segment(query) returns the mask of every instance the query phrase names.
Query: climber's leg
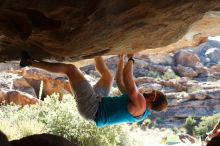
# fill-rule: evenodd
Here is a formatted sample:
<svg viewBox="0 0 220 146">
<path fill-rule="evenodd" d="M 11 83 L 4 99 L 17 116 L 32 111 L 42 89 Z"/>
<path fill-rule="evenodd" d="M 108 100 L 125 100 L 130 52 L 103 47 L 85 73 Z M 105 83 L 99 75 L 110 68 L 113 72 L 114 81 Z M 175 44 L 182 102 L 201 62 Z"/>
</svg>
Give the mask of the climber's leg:
<svg viewBox="0 0 220 146">
<path fill-rule="evenodd" d="M 68 76 L 71 87 L 75 94 L 75 97 L 79 111 L 83 117 L 84 117 L 87 119 L 94 120 L 99 104 L 98 96 L 93 89 L 89 83 L 85 78 L 83 75 L 76 66 L 71 64 L 55 63 L 51 63 L 29 59 L 31 66 L 44 69 L 51 72 L 58 73 L 66 74 Z"/>
<path fill-rule="evenodd" d="M 108 68 L 104 62 L 103 58 L 100 56 L 99 56 L 95 58 L 95 63 L 97 71 L 100 73 L 101 77 L 94 86 L 95 87 L 93 87 L 96 93 L 102 97 L 107 96 L 109 95 L 110 89 L 112 85 L 113 81 L 113 77 L 111 73 L 108 69 Z"/>
</svg>

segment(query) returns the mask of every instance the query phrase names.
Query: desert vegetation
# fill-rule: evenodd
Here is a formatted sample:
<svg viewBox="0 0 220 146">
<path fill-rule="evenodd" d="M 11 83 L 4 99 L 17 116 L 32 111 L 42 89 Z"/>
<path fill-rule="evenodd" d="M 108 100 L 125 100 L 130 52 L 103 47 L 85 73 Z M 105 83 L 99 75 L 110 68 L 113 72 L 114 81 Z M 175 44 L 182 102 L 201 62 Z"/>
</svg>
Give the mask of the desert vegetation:
<svg viewBox="0 0 220 146">
<path fill-rule="evenodd" d="M 102 128 L 96 128 L 95 123 L 84 120 L 79 114 L 76 107 L 76 104 L 73 97 L 67 94 L 61 102 L 59 99 L 59 94 L 54 93 L 46 98 L 40 104 L 30 105 L 22 107 L 15 105 L 6 105 L 2 104 L 0 107 L 0 117 L 1 121 L 0 126 L 0 130 L 4 132 L 10 140 L 19 139 L 23 137 L 35 134 L 45 133 L 49 133 L 62 136 L 83 146 L 104 146 L 126 146 L 143 145 L 147 146 L 146 143 L 150 144 L 149 143 L 150 137 L 148 138 L 149 131 L 159 131 L 160 133 L 164 132 L 164 133 L 157 142 L 166 144 L 166 134 L 170 134 L 177 135 L 181 133 L 185 132 L 192 135 L 196 137 L 201 137 L 203 141 L 206 134 L 206 132 L 211 130 L 211 129 L 220 117 L 220 113 L 209 117 L 200 118 L 202 119 L 196 120 L 190 117 L 185 121 L 185 126 L 177 129 L 159 128 L 161 123 L 163 122 L 163 119 L 159 118 L 155 121 L 147 119 L 141 123 L 131 125 L 127 124 L 117 126 L 113 126 Z M 115 89 L 112 93 L 116 94 Z M 142 135 L 145 137 L 143 141 Z M 140 137 L 136 136 L 133 135 L 140 135 Z M 173 140 L 175 141 L 175 137 Z"/>
</svg>

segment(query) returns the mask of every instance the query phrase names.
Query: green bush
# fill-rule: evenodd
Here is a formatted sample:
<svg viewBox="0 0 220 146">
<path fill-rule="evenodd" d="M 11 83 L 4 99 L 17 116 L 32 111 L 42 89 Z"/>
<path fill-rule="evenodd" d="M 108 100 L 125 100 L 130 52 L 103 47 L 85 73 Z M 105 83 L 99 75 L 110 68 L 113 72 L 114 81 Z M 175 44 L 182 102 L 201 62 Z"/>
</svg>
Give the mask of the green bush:
<svg viewBox="0 0 220 146">
<path fill-rule="evenodd" d="M 163 79 L 162 80 L 178 79 L 179 79 L 179 76 L 175 74 L 175 73 L 172 69 L 168 69 L 167 71 L 162 74 L 158 73 L 160 72 L 155 71 L 151 71 L 147 72 L 146 76 L 149 77 L 155 78 L 159 80 Z"/>
<path fill-rule="evenodd" d="M 97 128 L 94 122 L 87 121 L 80 116 L 76 107 L 76 104 L 72 96 L 65 96 L 62 101 L 59 101 L 59 94 L 54 94 L 49 97 L 45 98 L 44 101 L 40 104 L 28 106 L 21 108 L 17 106 L 13 106 L 9 105 L 5 106 L 0 106 L 0 120 L 1 118 L 0 126 L 0 130 L 4 132 L 8 136 L 10 140 L 22 138 L 22 137 L 38 133 L 49 133 L 62 136 L 83 146 L 115 146 L 119 144 L 123 146 L 123 143 L 130 143 L 125 141 L 126 139 L 128 140 L 130 138 L 125 138 L 127 135 L 127 131 L 123 127 L 123 125 L 119 126 L 114 126 L 102 128 Z"/>
<path fill-rule="evenodd" d="M 194 126 L 195 127 L 197 123 L 196 124 L 196 120 L 191 117 L 188 117 L 185 122 L 184 128 L 185 127 L 188 134 L 192 135 L 194 130 Z"/>
<path fill-rule="evenodd" d="M 206 117 L 202 117 L 201 120 L 202 121 L 198 124 L 199 125 L 195 127 L 195 135 L 200 136 L 203 140 L 206 136 L 206 133 L 212 130 L 216 124 L 219 120 L 220 118 L 220 114 L 214 114 L 216 115 Z"/>
<path fill-rule="evenodd" d="M 46 132 L 42 129 L 44 129 L 44 124 L 36 120 L 34 113 L 32 113 L 32 117 L 31 118 L 24 113 L 23 112 L 24 110 L 20 108 L 22 107 L 10 105 L 4 106 L 6 105 L 2 105 L 1 107 L 0 105 L 0 120 L 1 118 L 0 126 L 0 130 L 4 132 L 10 140 L 15 139 L 19 139 L 23 137 L 31 135 Z M 27 106 L 23 108 L 26 109 L 26 113 L 28 113 L 28 109 Z M 31 109 L 29 112 L 31 113 Z"/>
<path fill-rule="evenodd" d="M 160 78 L 160 73 L 156 71 L 148 71 L 146 75 L 148 77 L 156 78 Z"/>
<path fill-rule="evenodd" d="M 145 119 L 142 124 L 143 126 L 148 127 L 152 126 L 153 122 L 149 119 Z"/>
<path fill-rule="evenodd" d="M 187 92 L 190 93 L 197 93 L 201 91 L 202 89 L 203 91 L 203 89 L 202 85 L 192 85 L 194 86 L 190 86 L 187 88 Z"/>
<path fill-rule="evenodd" d="M 185 126 L 184 126 L 186 129 L 187 133 L 199 137 L 203 139 L 206 137 L 206 133 L 210 132 L 214 127 L 219 120 L 220 118 L 220 114 L 215 114 L 215 115 L 204 117 L 202 117 L 200 122 L 198 123 L 197 124 L 196 120 L 191 117 L 188 117 L 185 122 Z"/>
<path fill-rule="evenodd" d="M 174 79 L 178 79 L 180 77 L 178 76 L 177 76 L 173 70 L 169 69 L 162 75 L 161 79 L 166 80 Z"/>
<path fill-rule="evenodd" d="M 88 146 L 92 146 L 97 145 L 97 146 L 106 145 L 111 146 L 115 145 L 120 142 L 119 137 L 119 133 L 122 132 L 121 128 L 120 126 L 116 126 L 101 128 L 100 129 L 96 128 L 95 124 L 96 123 L 87 121 L 82 118 L 77 111 L 76 105 L 74 101 L 71 97 L 64 98 L 62 102 L 59 102 L 57 97 L 53 94 L 52 98 L 47 98 L 45 99 L 44 103 L 46 107 L 50 107 L 49 111 L 45 110 L 40 113 L 40 118 L 45 124 L 48 131 L 49 132 L 54 134 L 61 135 L 70 140 L 78 141 L 79 144 Z M 50 118 L 47 117 L 49 116 Z"/>
</svg>

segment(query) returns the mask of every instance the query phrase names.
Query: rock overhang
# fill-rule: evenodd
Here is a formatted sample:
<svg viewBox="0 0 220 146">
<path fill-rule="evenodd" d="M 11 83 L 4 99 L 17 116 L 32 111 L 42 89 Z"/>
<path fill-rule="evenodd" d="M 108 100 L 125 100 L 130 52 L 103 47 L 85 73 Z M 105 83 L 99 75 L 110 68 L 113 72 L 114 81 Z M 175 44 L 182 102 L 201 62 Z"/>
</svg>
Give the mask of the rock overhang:
<svg viewBox="0 0 220 146">
<path fill-rule="evenodd" d="M 206 40 L 207 36 L 216 36 L 220 34 L 220 5 L 220 1 L 216 0 L 209 1 L 203 0 L 169 0 L 165 1 L 151 0 L 96 0 L 92 1 L 84 0 L 65 1 L 51 0 L 47 1 L 41 0 L 36 1 L 30 0 L 24 0 L 20 1 L 14 0 L 1 0 L 0 5 L 0 62 L 18 60 L 22 50 L 26 50 L 34 57 L 40 59 L 54 59 L 60 61 L 74 61 L 93 57 L 99 55 L 109 55 L 123 53 L 144 51 L 146 53 L 154 53 L 169 52 L 185 46 L 194 46 Z"/>
</svg>

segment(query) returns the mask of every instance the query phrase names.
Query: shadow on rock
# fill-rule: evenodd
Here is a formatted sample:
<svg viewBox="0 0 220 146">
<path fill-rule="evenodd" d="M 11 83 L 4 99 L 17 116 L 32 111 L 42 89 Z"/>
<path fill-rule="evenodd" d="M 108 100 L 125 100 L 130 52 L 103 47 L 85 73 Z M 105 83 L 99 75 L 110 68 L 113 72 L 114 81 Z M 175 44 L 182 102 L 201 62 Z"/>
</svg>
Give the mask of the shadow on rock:
<svg viewBox="0 0 220 146">
<path fill-rule="evenodd" d="M 25 137 L 19 140 L 14 140 L 9 142 L 5 134 L 3 134 L 0 130 L 0 146 L 77 146 L 77 145 L 60 136 L 53 135 L 51 134 L 38 134 L 30 136 Z"/>
<path fill-rule="evenodd" d="M 0 146 L 10 146 L 10 143 L 9 143 L 7 138 L 5 134 L 3 134 L 0 130 Z"/>
<path fill-rule="evenodd" d="M 77 146 L 77 145 L 60 136 L 58 136 L 50 134 L 36 134 L 38 135 L 34 135 L 26 137 L 25 137 L 19 140 L 16 140 L 10 141 L 11 146 Z"/>
</svg>

